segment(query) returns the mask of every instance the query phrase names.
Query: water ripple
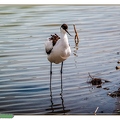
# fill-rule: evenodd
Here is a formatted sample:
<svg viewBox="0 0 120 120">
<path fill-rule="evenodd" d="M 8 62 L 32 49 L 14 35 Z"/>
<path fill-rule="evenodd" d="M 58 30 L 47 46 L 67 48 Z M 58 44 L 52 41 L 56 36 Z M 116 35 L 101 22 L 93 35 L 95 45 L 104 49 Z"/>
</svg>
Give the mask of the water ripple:
<svg viewBox="0 0 120 120">
<path fill-rule="evenodd" d="M 1 19 L 0 24 L 0 69 L 0 113 L 27 114 L 83 114 L 87 113 L 92 115 L 98 105 L 100 109 L 98 113 L 104 112 L 105 113 L 113 113 L 115 106 L 115 99 L 111 99 L 107 94 L 109 92 L 116 89 L 116 87 L 119 87 L 119 71 L 116 71 L 115 67 L 119 58 L 119 51 L 120 41 L 119 43 L 120 34 L 119 23 L 120 19 L 119 6 L 91 6 L 69 5 L 5 5 L 1 5 L 0 10 L 0 15 Z M 61 77 L 60 70 L 60 64 L 57 65 L 53 64 L 53 72 L 50 87 L 50 76 L 49 72 L 50 68 L 50 64 L 47 59 L 47 56 L 44 49 L 44 43 L 49 36 L 54 33 L 60 34 L 59 32 L 59 28 L 62 23 L 68 23 L 70 33 L 74 36 L 73 24 L 75 24 L 80 38 L 80 42 L 78 46 L 75 46 L 74 37 L 68 36 L 72 52 L 71 56 L 64 62 L 63 73 Z M 107 79 L 112 82 L 108 83 L 102 84 L 101 88 L 97 88 L 97 86 L 93 86 L 88 83 L 89 79 L 88 72 L 89 72 L 94 76 L 100 77 L 104 79 Z M 108 91 L 102 88 L 109 88 Z"/>
</svg>

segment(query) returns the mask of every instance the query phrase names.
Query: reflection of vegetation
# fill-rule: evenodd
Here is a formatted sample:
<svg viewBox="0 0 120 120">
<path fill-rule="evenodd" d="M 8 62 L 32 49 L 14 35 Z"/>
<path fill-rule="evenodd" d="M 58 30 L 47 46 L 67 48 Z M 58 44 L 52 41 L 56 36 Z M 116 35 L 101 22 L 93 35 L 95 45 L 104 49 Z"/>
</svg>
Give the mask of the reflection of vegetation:
<svg viewBox="0 0 120 120">
<path fill-rule="evenodd" d="M 76 44 L 75 49 L 73 54 L 77 57 L 78 57 L 77 52 L 78 48 L 78 44 Z"/>
<path fill-rule="evenodd" d="M 78 57 L 77 53 L 79 41 L 79 39 L 77 31 L 75 25 L 73 25 L 74 27 L 75 35 L 74 39 L 75 43 L 75 47 L 73 48 L 75 48 L 74 53 L 73 53 L 75 57 Z M 76 62 L 76 61 L 75 60 L 75 62 Z"/>
<path fill-rule="evenodd" d="M 77 56 L 78 58 L 77 52 L 78 48 L 78 44 L 74 44 L 77 46 L 74 47 L 75 49 L 73 53 L 76 59 Z M 74 58 L 76 69 L 77 67 L 77 63 L 76 65 L 77 62 Z"/>
<path fill-rule="evenodd" d="M 61 91 L 60 95 L 61 103 L 59 104 L 54 104 L 52 92 L 51 82 L 52 78 L 52 74 L 50 74 L 50 98 L 51 104 L 47 110 L 46 108 L 46 111 L 50 111 L 46 114 L 64 114 L 70 111 L 69 109 L 65 109 L 64 102 L 63 94 L 62 81 L 62 73 L 61 76 Z"/>
</svg>

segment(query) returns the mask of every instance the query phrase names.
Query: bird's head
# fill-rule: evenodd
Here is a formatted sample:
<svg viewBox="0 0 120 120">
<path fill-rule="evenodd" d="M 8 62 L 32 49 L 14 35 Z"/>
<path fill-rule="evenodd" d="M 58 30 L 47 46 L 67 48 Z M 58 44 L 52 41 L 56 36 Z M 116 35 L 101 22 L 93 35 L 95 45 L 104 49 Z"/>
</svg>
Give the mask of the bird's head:
<svg viewBox="0 0 120 120">
<path fill-rule="evenodd" d="M 66 33 L 66 32 L 71 36 L 72 36 L 68 31 L 68 26 L 65 24 L 63 24 L 60 29 L 61 29 L 62 32 Z"/>
</svg>

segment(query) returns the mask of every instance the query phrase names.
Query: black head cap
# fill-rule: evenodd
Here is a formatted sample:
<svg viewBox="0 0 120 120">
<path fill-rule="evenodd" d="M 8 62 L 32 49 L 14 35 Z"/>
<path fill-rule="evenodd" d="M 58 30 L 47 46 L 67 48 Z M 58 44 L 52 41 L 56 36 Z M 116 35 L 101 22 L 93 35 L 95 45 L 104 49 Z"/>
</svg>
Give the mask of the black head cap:
<svg viewBox="0 0 120 120">
<path fill-rule="evenodd" d="M 64 23 L 61 27 L 66 31 L 68 28 L 69 27 L 65 24 Z"/>
<path fill-rule="evenodd" d="M 68 30 L 68 26 L 65 24 L 64 24 L 60 27 L 63 29 L 71 36 L 72 35 L 68 32 L 67 28 Z"/>
</svg>

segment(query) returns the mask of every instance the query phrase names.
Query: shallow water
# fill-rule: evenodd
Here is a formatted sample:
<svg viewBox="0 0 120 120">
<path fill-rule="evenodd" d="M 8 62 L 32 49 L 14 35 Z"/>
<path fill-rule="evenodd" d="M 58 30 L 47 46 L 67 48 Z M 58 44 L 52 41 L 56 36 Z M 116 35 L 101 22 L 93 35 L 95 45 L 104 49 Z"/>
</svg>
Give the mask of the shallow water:
<svg viewBox="0 0 120 120">
<path fill-rule="evenodd" d="M 91 6 L 69 5 L 40 5 L 36 6 L 30 5 L 1 5 L 0 8 L 0 113 L 27 114 L 70 114 L 93 114 L 97 107 L 99 107 L 97 114 L 114 114 L 115 110 L 119 108 L 119 99 L 110 97 L 107 94 L 114 91 L 118 89 L 120 85 L 120 71 L 114 68 L 118 65 L 116 61 L 120 60 L 120 6 Z M 75 47 L 74 37 L 69 36 L 69 41 L 72 51 L 71 55 L 64 63 L 63 73 L 61 77 L 60 70 L 60 65 L 53 64 L 53 74 L 51 77 L 49 73 L 50 68 L 50 64 L 47 59 L 47 56 L 44 49 L 44 43 L 49 36 L 54 33 L 60 34 L 59 31 L 60 25 L 64 23 L 68 24 L 69 28 L 69 32 L 74 36 L 73 24 L 75 24 L 79 35 L 80 41 L 78 47 Z M 92 75 L 101 78 L 105 79 L 111 81 L 103 84 L 100 88 L 87 82 L 90 80 L 88 72 Z M 52 81 L 50 87 L 50 76 Z M 62 78 L 62 84 L 60 83 Z M 108 88 L 109 90 L 103 89 Z"/>
</svg>

